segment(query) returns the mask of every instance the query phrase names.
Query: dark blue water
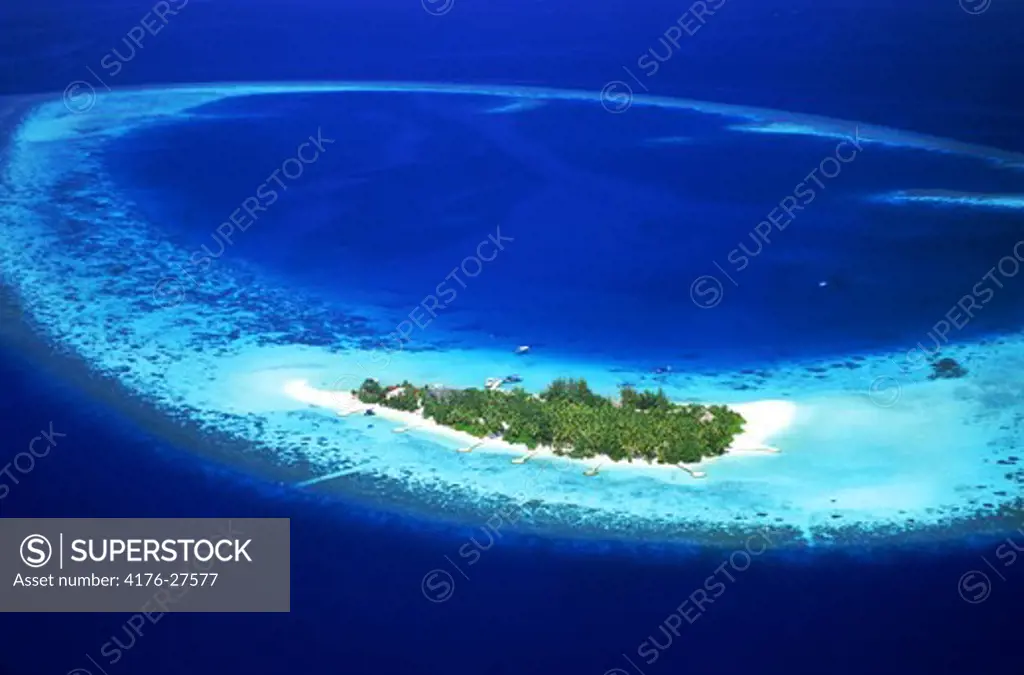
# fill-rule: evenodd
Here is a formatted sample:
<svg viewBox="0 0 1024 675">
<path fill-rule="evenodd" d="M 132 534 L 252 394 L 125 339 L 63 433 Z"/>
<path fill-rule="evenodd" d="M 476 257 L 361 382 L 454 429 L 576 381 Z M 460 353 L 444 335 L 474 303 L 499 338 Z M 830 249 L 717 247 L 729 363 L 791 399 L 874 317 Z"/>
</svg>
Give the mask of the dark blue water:
<svg viewBox="0 0 1024 675">
<path fill-rule="evenodd" d="M 871 204 L 873 195 L 917 188 L 1009 193 L 1024 187 L 1024 175 L 969 159 L 875 145 L 838 151 L 851 160 L 831 179 L 807 179 L 826 157 L 835 157 L 837 139 L 731 133 L 720 119 L 679 111 L 638 108 L 613 116 L 596 104 L 556 102 L 516 114 L 486 114 L 503 99 L 425 94 L 351 94 L 257 97 L 208 105 L 197 120 L 132 133 L 115 143 L 105 159 L 119 183 L 150 218 L 187 245 L 224 261 L 247 260 L 343 302 L 369 295 L 397 310 L 389 329 L 431 294 L 443 308 L 433 330 L 462 331 L 471 344 L 531 344 L 568 353 L 672 363 L 743 364 L 784 357 L 816 358 L 873 350 L 903 351 L 915 343 L 1018 242 L 1022 220 L 1018 215 L 981 210 Z M 1019 328 L 1024 295 L 1001 293 L 956 338 Z M 292 180 L 267 181 L 302 141 L 319 134 L 335 142 Z M 258 220 L 219 242 L 214 230 L 238 209 L 242 224 L 252 222 L 240 205 L 257 194 L 262 183 L 278 195 Z M 795 189 L 807 205 L 764 241 L 753 230 Z M 691 292 L 695 278 L 712 274 L 724 285 L 724 301 L 712 309 L 697 305 Z M 474 257 L 479 245 L 499 231 L 504 238 L 501 252 L 492 241 L 483 245 L 484 264 Z"/>
<path fill-rule="evenodd" d="M 5 440 L 0 461 L 6 464 L 49 422 L 66 437 L 0 503 L 4 517 L 219 516 L 292 518 L 292 613 L 285 615 L 165 615 L 132 640 L 123 627 L 128 615 L 0 615 L 5 673 L 65 673 L 75 668 L 97 669 L 87 661 L 92 656 L 111 673 L 330 672 L 436 674 L 603 673 L 614 667 L 634 673 L 623 652 L 648 674 L 678 672 L 859 673 L 877 668 L 886 672 L 996 672 L 1013 654 L 1001 653 L 1017 630 L 1015 609 L 1023 582 L 1011 567 L 985 604 L 969 606 L 957 595 L 957 580 L 993 546 L 973 550 L 951 545 L 913 551 L 844 555 L 767 553 L 730 581 L 719 598 L 678 629 L 678 636 L 659 628 L 683 601 L 726 561 L 729 551 L 667 553 L 636 547 L 542 541 L 501 536 L 472 568 L 460 561 L 469 578 L 457 577 L 453 596 L 441 605 L 425 600 L 420 581 L 432 569 L 451 569 L 446 561 L 474 535 L 482 545 L 488 541 L 477 526 L 458 530 L 339 502 L 305 498 L 203 461 L 134 429 L 131 422 L 59 383 L 59 377 L 4 351 L 0 376 L 17 398 L 5 398 L 0 432 Z M 100 653 L 115 636 L 125 648 L 117 664 Z M 652 636 L 660 646 L 652 663 L 651 647 L 638 655 L 641 643 Z"/>
<path fill-rule="evenodd" d="M 784 154 L 766 140 L 717 138 L 707 147 L 637 152 L 634 141 L 653 135 L 702 135 L 701 120 L 633 111 L 613 131 L 607 114 L 580 123 L 577 110 L 491 118 L 467 114 L 466 101 L 280 101 L 264 118 L 208 120 L 127 139 L 111 153 L 128 186 L 174 235 L 197 245 L 317 125 L 343 138 L 260 226 L 247 232 L 231 253 L 342 299 L 349 289 L 385 291 L 396 306 L 420 299 L 452 266 L 452 252 L 477 245 L 482 224 L 508 222 L 517 244 L 453 311 L 463 325 L 554 344 L 573 352 L 640 350 L 654 358 L 750 351 L 760 357 L 914 343 L 1014 240 L 1014 223 L 1002 217 L 932 213 L 925 219 L 847 202 L 911 170 L 961 189 L 1001 189 L 966 168 L 880 152 L 845 171 L 842 194 L 824 194 L 820 219 L 758 258 L 723 305 L 703 314 L 689 304 L 688 283 L 729 251 L 820 155 L 821 143 L 788 140 Z M 439 605 L 422 597 L 421 580 L 480 530 L 453 528 L 363 505 L 300 496 L 156 439 L 55 372 L 5 348 L 0 354 L 0 464 L 5 465 L 49 422 L 67 438 L 0 502 L 1 516 L 283 516 L 292 518 L 292 613 L 285 615 L 166 615 L 111 665 L 99 652 L 115 635 L 126 644 L 125 615 L 0 615 L 0 671 L 16 675 L 63 674 L 99 660 L 109 673 L 413 673 L 420 674 L 617 673 L 994 673 L 1016 667 L 1022 573 L 1013 567 L 981 605 L 967 605 L 957 594 L 957 580 L 994 549 L 994 543 L 958 542 L 903 551 L 766 554 L 728 585 L 724 594 L 647 664 L 637 647 L 651 637 L 666 645 L 660 625 L 725 559 L 729 551 L 666 552 L 650 548 L 503 537 Z M 460 0 L 445 17 L 428 16 L 419 2 L 192 2 L 124 68 L 117 85 L 181 81 L 359 78 L 518 83 L 598 89 L 651 46 L 686 7 L 659 1 L 648 5 Z M 1019 10 L 997 1 L 984 15 L 969 16 L 954 2 L 797 4 L 732 0 L 651 79 L 652 93 L 767 106 L 869 121 L 1016 150 L 1024 149 L 1013 74 L 1021 61 Z M 44 1 L 0 8 L 3 92 L 60 91 L 97 64 L 149 7 L 149 3 Z M 982 332 L 1015 326 L 1020 304 L 1005 293 L 970 328 Z M 593 195 L 573 179 L 584 169 L 605 181 Z M 841 296 L 819 294 L 821 277 Z M 545 186 L 566 196 L 545 199 Z"/>
</svg>

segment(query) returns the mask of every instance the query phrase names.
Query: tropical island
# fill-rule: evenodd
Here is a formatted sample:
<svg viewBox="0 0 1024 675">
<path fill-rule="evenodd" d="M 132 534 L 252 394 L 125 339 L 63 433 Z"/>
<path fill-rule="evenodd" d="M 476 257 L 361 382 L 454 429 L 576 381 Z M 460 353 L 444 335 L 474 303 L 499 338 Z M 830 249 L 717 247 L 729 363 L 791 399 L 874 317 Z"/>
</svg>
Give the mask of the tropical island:
<svg viewBox="0 0 1024 675">
<path fill-rule="evenodd" d="M 622 387 L 618 401 L 594 393 L 583 379 L 557 379 L 538 395 L 532 395 L 520 387 L 507 391 L 497 389 L 456 389 L 414 385 L 407 381 L 386 387 L 374 379 L 367 379 L 351 394 L 361 403 L 405 412 L 481 439 L 492 439 L 525 446 L 531 450 L 548 446 L 555 455 L 579 459 L 603 456 L 615 461 L 639 461 L 655 464 L 678 465 L 724 454 L 744 427 L 745 421 L 741 415 L 724 405 L 675 404 L 668 399 L 662 390 L 640 392 L 630 387 Z"/>
</svg>

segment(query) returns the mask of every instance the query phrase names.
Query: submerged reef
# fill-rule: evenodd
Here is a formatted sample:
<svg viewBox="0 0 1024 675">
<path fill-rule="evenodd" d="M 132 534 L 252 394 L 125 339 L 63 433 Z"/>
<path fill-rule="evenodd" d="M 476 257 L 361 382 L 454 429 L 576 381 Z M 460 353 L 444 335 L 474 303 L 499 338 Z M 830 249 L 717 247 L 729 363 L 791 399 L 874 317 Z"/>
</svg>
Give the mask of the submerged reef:
<svg viewBox="0 0 1024 675">
<path fill-rule="evenodd" d="M 953 358 L 946 357 L 932 363 L 932 373 L 928 376 L 930 380 L 941 379 L 954 379 L 964 377 L 968 371 Z"/>
<path fill-rule="evenodd" d="M 57 95 L 25 101 L 17 115 L 8 115 L 0 160 L 0 209 L 6 228 L 0 243 L 0 324 L 22 326 L 48 352 L 39 356 L 94 392 L 110 390 L 104 399 L 174 442 L 264 474 L 290 489 L 331 491 L 385 510 L 413 510 L 428 517 L 479 523 L 498 505 L 518 508 L 517 527 L 590 536 L 721 541 L 727 534 L 764 526 L 790 540 L 825 544 L 864 538 L 961 536 L 1020 522 L 1024 420 L 1020 405 L 1024 384 L 1014 376 L 1024 364 L 1024 342 L 1017 333 L 986 343 L 955 344 L 928 370 L 905 372 L 882 353 L 836 354 L 828 361 L 801 361 L 796 355 L 746 371 L 701 372 L 697 368 L 614 364 L 587 357 L 569 361 L 552 348 L 521 360 L 505 348 L 464 347 L 440 328 L 408 348 L 388 355 L 388 381 L 437 382 L 458 391 L 520 367 L 529 392 L 570 372 L 604 395 L 623 382 L 657 383 L 673 401 L 750 402 L 773 398 L 791 401 L 797 412 L 790 425 L 773 428 L 786 452 L 725 455 L 707 463 L 707 479 L 698 482 L 674 467 L 622 466 L 588 477 L 566 458 L 537 458 L 519 465 L 483 446 L 471 455 L 454 451 L 465 442 L 394 433 L 387 425 L 294 400 L 282 393 L 287 382 L 304 378 L 325 391 L 359 386 L 381 333 L 376 308 L 356 303 L 343 309 L 240 260 L 242 255 L 223 255 L 195 277 L 178 273 L 192 253 L 128 198 L 101 162 L 104 143 L 152 123 L 187 124 L 197 108 L 230 98 L 314 93 L 489 96 L 487 111 L 513 97 L 566 105 L 600 104 L 597 93 L 402 83 L 266 83 L 141 89 L 103 94 L 93 111 L 70 114 Z M 637 96 L 635 106 L 693 112 L 749 121 L 760 133 L 828 138 L 849 135 L 855 124 L 740 106 Z M 914 148 L 1012 168 L 1024 165 L 1021 154 L 861 124 L 859 141 L 890 150 Z M 641 455 L 658 457 L 660 436 L 652 434 Z M 523 426 L 519 440 L 545 437 Z M 628 445 L 622 434 L 604 452 Z M 589 410 L 564 408 L 587 422 Z M 581 451 L 571 434 L 566 453 Z M 397 394 L 396 407 L 411 403 Z"/>
</svg>

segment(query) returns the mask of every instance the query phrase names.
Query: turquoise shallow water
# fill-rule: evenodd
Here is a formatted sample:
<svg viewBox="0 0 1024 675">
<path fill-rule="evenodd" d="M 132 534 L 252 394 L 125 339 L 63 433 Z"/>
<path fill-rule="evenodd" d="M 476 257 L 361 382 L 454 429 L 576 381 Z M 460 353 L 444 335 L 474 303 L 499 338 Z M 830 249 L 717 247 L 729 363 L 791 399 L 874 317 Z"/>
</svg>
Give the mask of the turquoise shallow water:
<svg viewBox="0 0 1024 675">
<path fill-rule="evenodd" d="M 514 502 L 523 511 L 523 525 L 593 533 L 687 538 L 742 524 L 772 524 L 811 542 L 829 542 L 845 527 L 864 535 L 959 528 L 1014 505 L 1019 500 L 1022 405 L 1021 340 L 1013 335 L 953 346 L 943 352 L 965 364 L 969 378 L 929 382 L 927 368 L 907 368 L 904 352 L 851 354 L 820 362 L 779 362 L 751 372 L 653 374 L 634 365 L 540 351 L 523 359 L 512 355 L 509 347 L 455 349 L 443 324 L 415 336 L 410 348 L 382 356 L 375 337 L 392 330 L 380 308 L 326 301 L 251 263 L 225 256 L 203 271 L 203 284 L 190 289 L 168 263 L 191 255 L 124 196 L 98 160 L 102 144 L 144 124 L 186 121 L 200 106 L 230 96 L 365 90 L 494 96 L 485 114 L 518 114 L 546 101 L 595 100 L 596 95 L 521 89 L 322 83 L 144 90 L 103 96 L 96 101 L 45 102 L 20 124 L 5 151 L 1 209 L 11 226 L 0 249 L 0 269 L 43 336 L 172 414 L 188 417 L 209 431 L 245 439 L 283 465 L 299 466 L 313 476 L 351 470 L 317 489 L 348 490 L 454 517 L 486 514 L 498 503 Z M 557 376 L 585 377 L 601 393 L 612 394 L 623 381 L 662 386 L 672 398 L 729 403 L 782 398 L 797 404 L 794 425 L 771 440 L 781 455 L 731 455 L 707 465 L 708 479 L 696 482 L 678 470 L 634 468 L 604 470 L 598 480 L 583 477 L 580 466 L 569 462 L 511 465 L 506 454 L 453 452 L 457 444 L 413 434 L 394 435 L 386 422 L 336 416 L 297 404 L 282 392 L 287 382 L 302 378 L 321 388 L 346 388 L 366 376 L 478 387 L 488 376 L 518 372 L 533 391 Z M 639 98 L 634 104 L 678 108 L 709 115 L 745 132 L 841 137 L 853 130 L 864 143 L 970 158 L 1014 171 L 1023 164 L 1019 154 L 867 125 L 696 101 Z M 978 200 L 946 198 L 960 208 L 973 208 Z"/>
</svg>

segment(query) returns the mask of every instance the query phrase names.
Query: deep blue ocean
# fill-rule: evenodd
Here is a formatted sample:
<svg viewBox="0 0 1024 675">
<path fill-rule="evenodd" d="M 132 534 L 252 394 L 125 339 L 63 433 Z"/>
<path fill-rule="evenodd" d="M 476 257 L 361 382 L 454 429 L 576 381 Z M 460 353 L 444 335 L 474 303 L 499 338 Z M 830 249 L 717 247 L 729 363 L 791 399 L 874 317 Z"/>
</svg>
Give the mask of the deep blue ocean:
<svg viewBox="0 0 1024 675">
<path fill-rule="evenodd" d="M 356 98 L 291 96 L 271 103 L 240 99 L 218 102 L 186 126 L 151 127 L 111 143 L 102 160 L 149 218 L 168 224 L 167 235 L 196 249 L 280 159 L 317 128 L 337 142 L 284 201 L 232 248 L 231 254 L 334 301 L 369 300 L 403 315 L 452 266 L 453 252 L 469 250 L 498 223 L 515 243 L 444 318 L 447 337 L 546 347 L 569 355 L 708 369 L 911 347 L 1020 235 L 1020 212 L 935 210 L 922 220 L 913 212 L 875 206 L 867 199 L 910 175 L 920 188 L 1019 193 L 1023 175 L 986 175 L 965 159 L 870 150 L 842 175 L 842 188 L 823 192 L 815 215 L 797 219 L 774 255 L 761 256 L 713 313 L 694 306 L 688 293 L 693 276 L 709 272 L 821 156 L 822 140 L 794 137 L 780 156 L 769 139 L 720 137 L 698 116 L 647 110 L 620 116 L 552 106 L 543 116 L 472 114 L 473 99 L 361 94 Z M 983 604 L 968 604 L 957 592 L 962 574 L 980 567 L 998 542 L 970 540 L 869 550 L 771 552 L 729 583 L 724 594 L 676 635 L 661 630 L 666 619 L 730 554 L 725 549 L 663 549 L 653 543 L 557 540 L 504 532 L 442 604 L 425 599 L 420 583 L 481 529 L 450 525 L 365 502 L 297 492 L 156 438 L 26 351 L 0 342 L 0 464 L 5 465 L 49 424 L 67 437 L 0 501 L 1 517 L 291 517 L 292 607 L 290 614 L 168 614 L 132 640 L 123 615 L 0 614 L 0 674 L 101 675 L 91 658 L 117 673 L 308 673 L 656 675 L 662 673 L 997 673 L 1018 667 L 1024 568 L 1009 568 Z M 126 63 L 112 84 L 339 79 L 459 82 L 599 90 L 633 64 L 689 6 L 686 2 L 586 3 L 575 0 L 458 0 L 439 17 L 436 3 L 409 0 L 192 0 Z M 904 3 L 729 0 L 650 77 L 650 93 L 837 117 L 1024 152 L 1018 73 L 1024 61 L 1024 10 L 1007 1 L 910 0 Z M 0 7 L 0 95 L 58 91 L 89 73 L 153 4 L 134 0 L 41 0 Z M 959 338 L 1020 330 L 1024 294 L 1001 294 Z M 638 646 L 652 637 L 662 645 L 652 663 L 638 656 Z M 112 664 L 99 652 L 116 635 L 123 657 Z M 647 140 L 677 139 L 652 149 Z"/>
<path fill-rule="evenodd" d="M 480 98 L 371 94 L 289 96 L 281 102 L 255 98 L 214 103 L 186 127 L 171 125 L 129 133 L 105 150 L 106 165 L 151 220 L 167 224 L 168 235 L 192 250 L 243 258 L 338 301 L 366 295 L 395 310 L 394 325 L 442 281 L 460 295 L 441 311 L 446 329 L 478 334 L 472 344 L 527 344 L 585 355 L 641 357 L 652 367 L 751 365 L 775 358 L 831 356 L 912 345 L 1017 241 L 1021 222 L 1017 214 L 935 209 L 920 214 L 868 203 L 871 197 L 906 182 L 973 192 L 1011 192 L 1022 182 L 1019 174 L 978 171 L 977 161 L 880 149 L 865 153 L 817 191 L 805 214 L 794 210 L 792 222 L 760 242 L 749 233 L 835 143 L 812 137 L 780 140 L 725 133 L 704 116 L 654 109 L 613 116 L 598 106 L 549 105 L 531 115 L 479 115 Z M 228 244 L 210 234 L 301 140 L 317 131 L 335 142 L 299 179 L 278 185 L 279 200 Z M 1024 295 L 1003 294 L 958 333 L 966 337 L 1018 326 Z M 711 311 L 694 304 L 689 291 L 696 275 L 718 274 L 729 296 Z M 504 243 L 494 262 L 448 276 L 480 242 L 498 231 Z M 226 172 L 221 156 L 238 158 Z M 735 286 L 714 267 L 725 267 Z M 686 140 L 650 145 L 659 138 Z"/>
</svg>

